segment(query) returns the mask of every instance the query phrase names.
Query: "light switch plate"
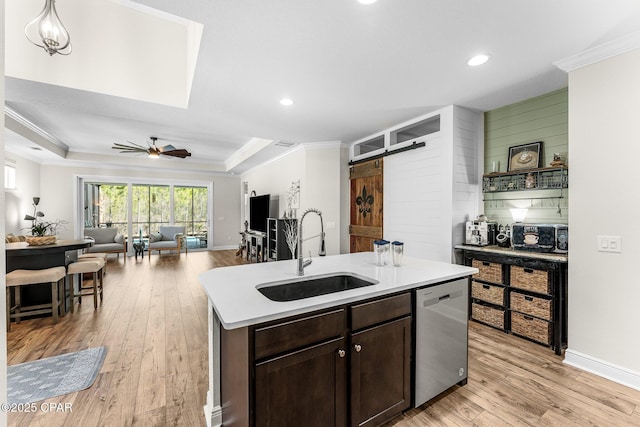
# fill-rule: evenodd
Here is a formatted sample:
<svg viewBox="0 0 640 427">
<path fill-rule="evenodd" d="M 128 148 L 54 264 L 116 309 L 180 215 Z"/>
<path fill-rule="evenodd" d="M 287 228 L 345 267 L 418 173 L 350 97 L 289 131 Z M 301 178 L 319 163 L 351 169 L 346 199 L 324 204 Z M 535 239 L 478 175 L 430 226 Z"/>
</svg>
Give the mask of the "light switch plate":
<svg viewBox="0 0 640 427">
<path fill-rule="evenodd" d="M 597 250 L 603 252 L 610 252 L 621 253 L 621 236 L 597 236 Z"/>
</svg>

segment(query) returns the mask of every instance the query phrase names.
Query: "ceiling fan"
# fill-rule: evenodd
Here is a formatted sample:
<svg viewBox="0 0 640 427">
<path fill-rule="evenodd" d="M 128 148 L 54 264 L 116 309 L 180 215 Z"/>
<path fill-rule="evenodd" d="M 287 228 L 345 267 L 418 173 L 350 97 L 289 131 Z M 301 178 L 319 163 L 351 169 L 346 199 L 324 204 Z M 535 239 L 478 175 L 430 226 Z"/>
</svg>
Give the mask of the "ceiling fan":
<svg viewBox="0 0 640 427">
<path fill-rule="evenodd" d="M 161 155 L 182 158 L 190 157 L 192 154 L 185 149 L 177 149 L 171 145 L 166 145 L 162 147 L 157 147 L 156 142 L 158 138 L 156 137 L 150 137 L 151 142 L 148 143 L 148 148 L 129 141 L 127 141 L 128 145 L 120 143 L 114 143 L 113 149 L 120 150 L 120 153 L 144 153 L 153 158 L 157 158 Z"/>
</svg>

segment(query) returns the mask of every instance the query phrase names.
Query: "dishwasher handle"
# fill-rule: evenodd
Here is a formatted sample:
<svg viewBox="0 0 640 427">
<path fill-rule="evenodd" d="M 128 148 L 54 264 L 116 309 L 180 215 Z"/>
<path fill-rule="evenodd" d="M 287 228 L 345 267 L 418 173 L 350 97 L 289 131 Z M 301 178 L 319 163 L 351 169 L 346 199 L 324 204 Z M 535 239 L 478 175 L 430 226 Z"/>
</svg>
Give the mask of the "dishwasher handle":
<svg viewBox="0 0 640 427">
<path fill-rule="evenodd" d="M 429 299 L 425 299 L 422 304 L 422 307 L 427 307 L 435 305 L 442 302 L 450 301 L 454 300 L 463 296 L 463 291 L 452 292 L 441 296 L 434 297 Z"/>
</svg>

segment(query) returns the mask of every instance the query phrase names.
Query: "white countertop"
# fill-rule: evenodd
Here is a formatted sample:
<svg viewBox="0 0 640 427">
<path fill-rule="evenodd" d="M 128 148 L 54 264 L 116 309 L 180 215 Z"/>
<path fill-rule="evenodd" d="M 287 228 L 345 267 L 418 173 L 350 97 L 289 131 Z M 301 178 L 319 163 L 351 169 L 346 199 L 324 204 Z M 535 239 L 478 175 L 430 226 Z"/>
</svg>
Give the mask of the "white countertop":
<svg viewBox="0 0 640 427">
<path fill-rule="evenodd" d="M 396 267 L 390 265 L 379 267 L 374 266 L 374 256 L 372 252 L 367 252 L 313 258 L 313 263 L 305 268 L 305 278 L 338 273 L 351 273 L 378 281 L 375 285 L 287 302 L 277 302 L 269 300 L 255 288 L 266 283 L 296 279 L 297 260 L 292 260 L 216 268 L 200 274 L 199 279 L 208 296 L 223 327 L 228 330 L 247 326 L 388 294 L 429 285 L 475 274 L 478 270 L 470 267 L 433 261 L 404 257 L 402 266 Z"/>
</svg>

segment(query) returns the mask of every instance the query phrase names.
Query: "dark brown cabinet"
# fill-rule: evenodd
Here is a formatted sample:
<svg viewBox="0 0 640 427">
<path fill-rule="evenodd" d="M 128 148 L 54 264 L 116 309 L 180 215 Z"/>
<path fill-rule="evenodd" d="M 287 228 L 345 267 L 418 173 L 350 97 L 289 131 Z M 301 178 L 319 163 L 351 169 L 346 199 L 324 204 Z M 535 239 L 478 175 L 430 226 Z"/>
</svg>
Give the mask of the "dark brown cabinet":
<svg viewBox="0 0 640 427">
<path fill-rule="evenodd" d="M 377 426 L 397 415 L 409 407 L 411 398 L 410 377 L 411 331 L 411 317 L 407 317 L 355 333 L 351 334 L 351 426 Z"/>
<path fill-rule="evenodd" d="M 294 425 L 315 426 L 375 426 L 380 425 L 409 408 L 411 401 L 412 306 L 411 292 L 407 292 L 348 306 L 344 306 L 240 329 L 221 331 L 221 392 L 224 424 L 263 426 L 290 426 Z"/>
<path fill-rule="evenodd" d="M 328 425 L 346 426 L 347 417 L 346 406 L 346 384 L 347 360 L 345 352 L 346 338 L 339 338 L 307 348 L 256 364 L 255 371 L 255 426 L 293 426 L 298 425 L 324 427 Z"/>
</svg>

